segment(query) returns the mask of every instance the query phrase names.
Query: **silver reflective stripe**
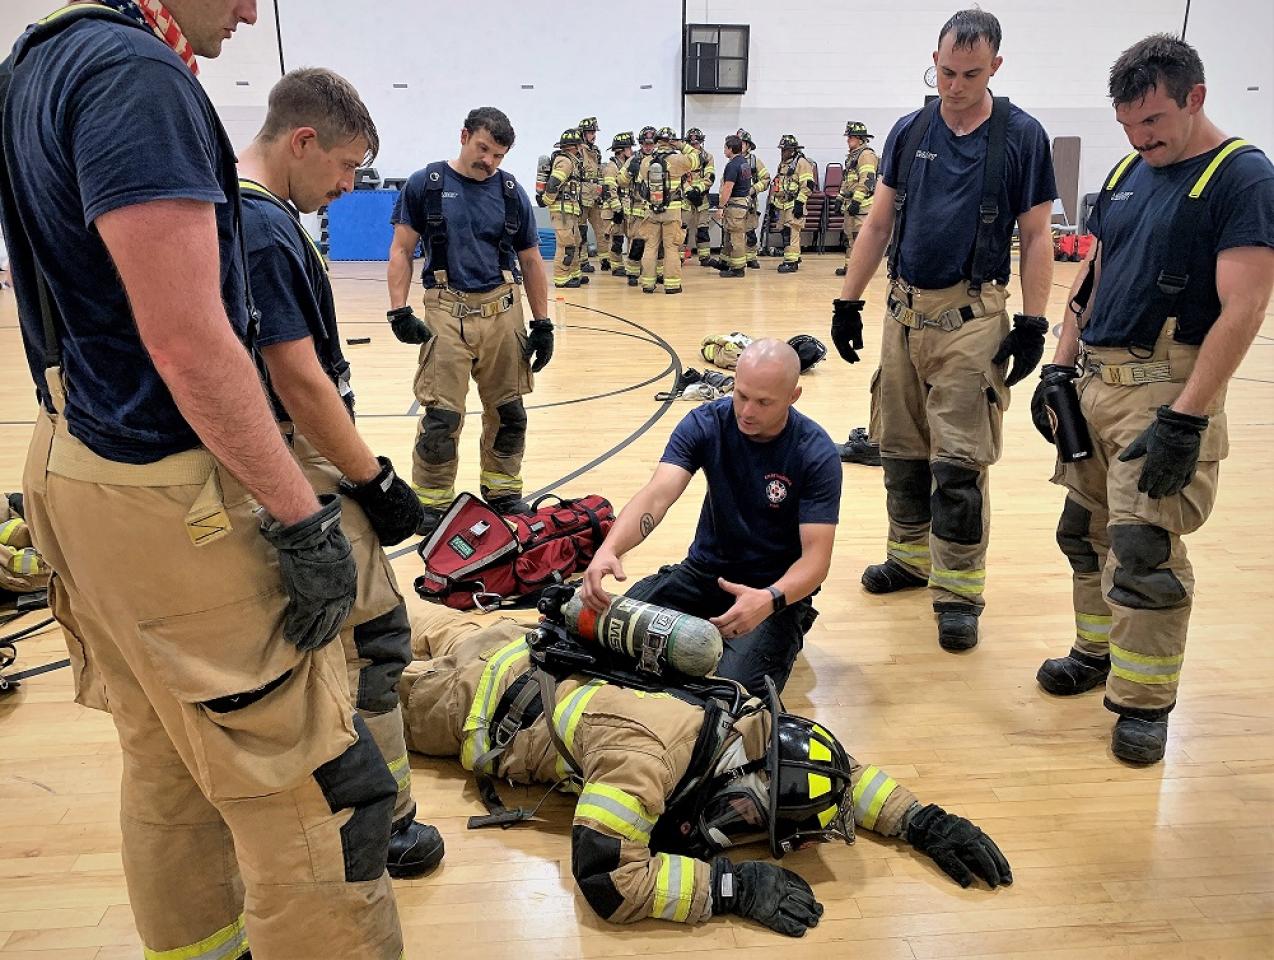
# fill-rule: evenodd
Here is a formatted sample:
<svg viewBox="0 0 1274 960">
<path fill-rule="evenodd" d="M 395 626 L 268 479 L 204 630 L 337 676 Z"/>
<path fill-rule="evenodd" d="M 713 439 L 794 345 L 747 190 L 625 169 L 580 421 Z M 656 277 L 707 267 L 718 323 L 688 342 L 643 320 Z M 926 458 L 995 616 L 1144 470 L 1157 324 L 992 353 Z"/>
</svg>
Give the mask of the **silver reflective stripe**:
<svg viewBox="0 0 1274 960">
<path fill-rule="evenodd" d="M 666 861 L 668 865 L 668 882 L 666 894 L 668 898 L 659 914 L 660 919 L 675 920 L 679 919 L 677 915 L 682 903 L 680 897 L 682 890 L 682 872 L 683 858 L 675 855 L 669 855 Z"/>
<path fill-rule="evenodd" d="M 855 818 L 860 821 L 864 820 L 878 791 L 889 778 L 887 773 L 877 768 L 875 773 L 865 785 L 860 784 L 860 789 L 856 791 L 858 798 L 855 803 Z"/>
</svg>

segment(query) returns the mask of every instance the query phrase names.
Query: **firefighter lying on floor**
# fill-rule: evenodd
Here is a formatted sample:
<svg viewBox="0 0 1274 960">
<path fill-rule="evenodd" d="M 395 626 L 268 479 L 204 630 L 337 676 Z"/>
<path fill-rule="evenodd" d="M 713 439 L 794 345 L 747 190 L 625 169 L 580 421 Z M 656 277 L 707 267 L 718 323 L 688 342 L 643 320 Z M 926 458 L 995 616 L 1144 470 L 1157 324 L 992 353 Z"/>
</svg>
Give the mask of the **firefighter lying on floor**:
<svg viewBox="0 0 1274 960">
<path fill-rule="evenodd" d="M 992 887 L 1013 882 L 1010 866 L 994 842 L 970 821 L 921 802 L 881 770 L 855 761 L 822 725 L 785 712 L 771 683 L 768 703 L 751 697 L 729 680 L 659 677 L 566 632 L 559 599 L 538 626 L 506 619 L 480 623 L 446 607 L 431 607 L 413 614 L 413 661 L 400 684 L 409 749 L 432 756 L 457 757 L 474 773 L 491 816 L 474 818 L 470 826 L 516 823 L 532 814 L 503 808 L 494 782 L 557 784 L 570 776 L 578 795 L 572 831 L 572 871 L 582 894 L 599 916 L 620 924 L 652 917 L 694 924 L 728 912 L 746 916 L 789 936 L 801 936 L 823 913 L 809 885 L 796 874 L 768 861 L 731 861 L 732 847 L 767 840 L 773 857 L 836 837 L 852 843 L 855 825 L 885 836 L 904 838 L 964 887 L 979 877 Z M 684 616 L 642 604 L 670 620 Z M 635 602 L 617 597 L 610 608 Z"/>
</svg>

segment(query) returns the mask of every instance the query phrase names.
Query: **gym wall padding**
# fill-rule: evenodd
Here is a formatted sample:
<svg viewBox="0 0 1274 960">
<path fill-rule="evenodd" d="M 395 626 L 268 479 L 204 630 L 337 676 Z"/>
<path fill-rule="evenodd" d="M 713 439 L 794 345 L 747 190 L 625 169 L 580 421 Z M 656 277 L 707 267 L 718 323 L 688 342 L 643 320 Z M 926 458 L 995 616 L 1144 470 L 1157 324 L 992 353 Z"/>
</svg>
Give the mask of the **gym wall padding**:
<svg viewBox="0 0 1274 960">
<path fill-rule="evenodd" d="M 387 261 L 393 230 L 390 220 L 394 204 L 399 194 L 399 190 L 363 190 L 352 192 L 331 203 L 328 208 L 329 259 L 333 261 L 364 260 Z"/>
</svg>

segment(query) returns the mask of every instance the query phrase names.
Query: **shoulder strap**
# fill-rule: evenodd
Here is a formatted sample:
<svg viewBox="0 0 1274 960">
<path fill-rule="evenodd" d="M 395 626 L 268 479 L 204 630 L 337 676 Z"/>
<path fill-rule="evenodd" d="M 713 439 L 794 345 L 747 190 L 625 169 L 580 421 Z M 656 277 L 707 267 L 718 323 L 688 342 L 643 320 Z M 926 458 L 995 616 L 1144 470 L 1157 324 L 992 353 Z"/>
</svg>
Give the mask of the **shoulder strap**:
<svg viewBox="0 0 1274 960">
<path fill-rule="evenodd" d="M 504 202 L 504 230 L 500 244 L 502 267 L 512 273 L 516 282 L 521 282 L 520 271 L 513 240 L 520 231 L 522 220 L 522 209 L 516 180 L 511 172 L 497 171 L 502 180 L 502 190 Z"/>
<path fill-rule="evenodd" d="M 434 161 L 425 167 L 425 192 L 424 196 L 425 230 L 425 246 L 429 256 L 429 266 L 436 282 L 440 285 L 446 285 L 448 268 L 446 223 L 442 208 L 442 196 L 445 172 L 448 165 L 446 161 Z"/>
<path fill-rule="evenodd" d="M 1096 200 L 1090 220 L 1095 217 L 1100 221 L 1100 212 L 1104 209 L 1115 189 L 1130 169 L 1140 162 L 1140 154 L 1135 151 L 1122 158 L 1110 172 L 1105 180 Z M 1069 302 L 1068 308 L 1079 320 L 1086 309 L 1093 290 L 1095 272 L 1089 265 L 1079 288 Z M 1097 249 L 1092 258 L 1095 263 L 1100 252 L 1100 238 L 1097 239 Z"/>
<path fill-rule="evenodd" d="M 298 234 L 302 239 L 309 253 L 313 255 L 321 269 L 326 272 L 328 265 L 317 245 L 301 221 L 294 208 L 265 187 L 251 179 L 240 177 L 238 181 L 241 193 L 270 203 L 287 214 Z"/>
<path fill-rule="evenodd" d="M 896 280 L 898 276 L 897 264 L 905 217 L 909 178 L 916 153 L 940 106 L 940 100 L 934 100 L 920 111 L 909 130 L 901 151 L 896 179 L 897 186 L 894 202 L 895 216 L 887 253 L 887 272 L 890 280 Z"/>
<path fill-rule="evenodd" d="M 993 261 L 996 245 L 994 241 L 994 227 L 1000 215 L 1000 199 L 1005 177 L 1007 128 L 1011 101 L 1006 97 L 994 97 L 989 124 L 987 154 L 983 175 L 982 191 L 969 276 L 969 292 L 975 296 L 995 266 Z"/>
</svg>

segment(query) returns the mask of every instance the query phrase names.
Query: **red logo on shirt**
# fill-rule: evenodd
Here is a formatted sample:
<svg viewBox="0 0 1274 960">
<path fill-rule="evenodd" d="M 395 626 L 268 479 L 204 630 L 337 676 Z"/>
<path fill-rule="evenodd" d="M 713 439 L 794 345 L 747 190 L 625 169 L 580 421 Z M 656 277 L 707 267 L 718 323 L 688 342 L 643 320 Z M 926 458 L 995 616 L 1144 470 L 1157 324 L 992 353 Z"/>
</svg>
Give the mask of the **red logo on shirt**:
<svg viewBox="0 0 1274 960">
<path fill-rule="evenodd" d="M 767 499 L 772 507 L 777 507 L 787 498 L 789 491 L 790 479 L 780 474 L 769 474 L 764 478 L 767 482 L 765 490 Z"/>
</svg>

